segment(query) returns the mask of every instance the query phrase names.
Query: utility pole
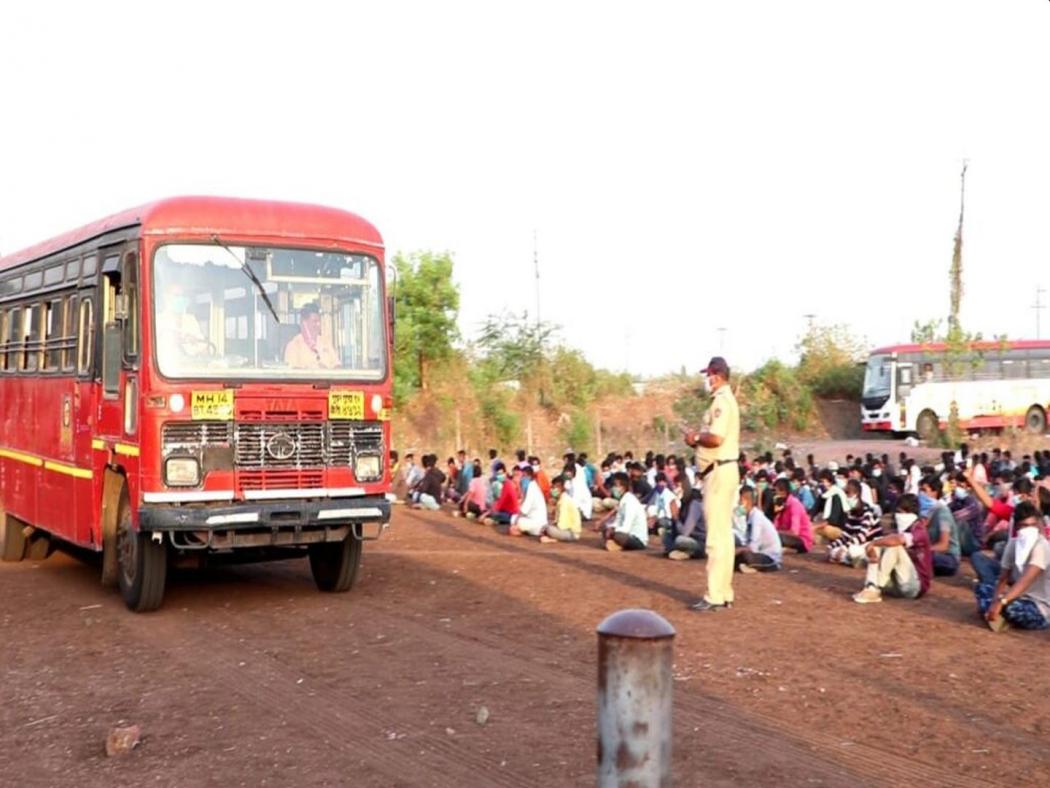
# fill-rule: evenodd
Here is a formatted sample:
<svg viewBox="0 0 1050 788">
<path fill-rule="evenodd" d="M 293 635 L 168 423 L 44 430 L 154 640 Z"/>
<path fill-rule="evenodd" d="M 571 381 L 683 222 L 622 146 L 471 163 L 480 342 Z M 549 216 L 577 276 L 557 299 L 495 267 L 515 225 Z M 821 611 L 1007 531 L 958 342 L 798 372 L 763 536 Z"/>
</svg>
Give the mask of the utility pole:
<svg viewBox="0 0 1050 788">
<path fill-rule="evenodd" d="M 725 351 L 725 336 L 728 329 L 725 327 L 718 327 L 717 330 L 719 333 L 719 351 L 720 355 L 723 355 Z"/>
<path fill-rule="evenodd" d="M 536 324 L 538 327 L 541 323 L 540 298 L 540 275 L 538 259 L 538 244 L 537 231 L 534 227 L 534 249 L 533 251 L 535 279 L 536 313 Z"/>
<path fill-rule="evenodd" d="M 809 331 L 812 331 L 816 314 L 812 313 L 807 313 L 802 316 L 807 320 L 807 327 Z"/>
<path fill-rule="evenodd" d="M 1035 303 L 1032 307 L 1036 314 L 1036 339 L 1041 339 L 1041 311 L 1047 307 L 1042 301 L 1042 295 L 1048 292 L 1043 288 L 1037 285 L 1036 292 L 1036 298 Z"/>
</svg>

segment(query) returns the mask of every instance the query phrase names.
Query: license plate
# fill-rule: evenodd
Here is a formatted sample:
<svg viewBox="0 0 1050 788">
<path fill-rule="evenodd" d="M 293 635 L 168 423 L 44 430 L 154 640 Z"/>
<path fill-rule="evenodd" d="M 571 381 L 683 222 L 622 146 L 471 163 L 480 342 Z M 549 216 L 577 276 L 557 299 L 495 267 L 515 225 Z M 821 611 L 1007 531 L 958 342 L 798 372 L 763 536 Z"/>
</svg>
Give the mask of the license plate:
<svg viewBox="0 0 1050 788">
<path fill-rule="evenodd" d="M 364 392 L 329 392 L 329 418 L 343 420 L 364 420 Z"/>
<path fill-rule="evenodd" d="M 234 411 L 234 393 L 232 389 L 216 391 L 192 391 L 191 414 L 193 420 L 215 420 L 228 421 L 233 419 Z"/>
</svg>

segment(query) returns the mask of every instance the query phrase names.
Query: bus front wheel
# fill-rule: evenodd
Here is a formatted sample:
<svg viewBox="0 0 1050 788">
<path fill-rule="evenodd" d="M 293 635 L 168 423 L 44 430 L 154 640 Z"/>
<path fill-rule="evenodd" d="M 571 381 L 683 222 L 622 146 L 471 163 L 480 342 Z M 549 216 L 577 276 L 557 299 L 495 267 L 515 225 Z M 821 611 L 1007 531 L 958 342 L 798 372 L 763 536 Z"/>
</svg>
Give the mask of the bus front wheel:
<svg viewBox="0 0 1050 788">
<path fill-rule="evenodd" d="M 166 583 L 167 557 L 165 544 L 154 542 L 149 535 L 135 530 L 132 523 L 131 510 L 126 487 L 121 493 L 117 517 L 116 543 L 118 564 L 118 584 L 126 606 L 134 612 L 147 612 L 159 608 L 162 602 Z"/>
<path fill-rule="evenodd" d="M 353 586 L 360 564 L 363 542 L 351 533 L 347 538 L 339 542 L 328 542 L 309 545 L 309 560 L 314 580 L 320 591 L 337 593 L 346 592 Z"/>
<path fill-rule="evenodd" d="M 1045 434 L 1047 426 L 1047 419 L 1045 411 L 1040 406 L 1033 406 L 1028 411 L 1025 418 L 1025 428 L 1028 433 L 1041 435 Z"/>
<path fill-rule="evenodd" d="M 926 410 L 919 414 L 916 424 L 916 429 L 919 436 L 922 440 L 930 440 L 936 437 L 939 427 L 939 423 L 936 414 L 929 410 Z"/>
</svg>

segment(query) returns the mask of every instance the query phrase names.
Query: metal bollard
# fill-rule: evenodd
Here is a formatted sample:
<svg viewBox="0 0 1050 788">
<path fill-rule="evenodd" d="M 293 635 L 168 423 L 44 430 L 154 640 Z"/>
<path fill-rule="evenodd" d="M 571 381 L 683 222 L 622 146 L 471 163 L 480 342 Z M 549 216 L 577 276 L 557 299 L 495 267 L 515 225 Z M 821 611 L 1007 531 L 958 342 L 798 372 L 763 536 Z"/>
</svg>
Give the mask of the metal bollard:
<svg viewBox="0 0 1050 788">
<path fill-rule="evenodd" d="M 598 684 L 598 788 L 671 786 L 673 651 L 674 628 L 660 615 L 645 609 L 627 609 L 612 614 L 599 625 Z"/>
</svg>

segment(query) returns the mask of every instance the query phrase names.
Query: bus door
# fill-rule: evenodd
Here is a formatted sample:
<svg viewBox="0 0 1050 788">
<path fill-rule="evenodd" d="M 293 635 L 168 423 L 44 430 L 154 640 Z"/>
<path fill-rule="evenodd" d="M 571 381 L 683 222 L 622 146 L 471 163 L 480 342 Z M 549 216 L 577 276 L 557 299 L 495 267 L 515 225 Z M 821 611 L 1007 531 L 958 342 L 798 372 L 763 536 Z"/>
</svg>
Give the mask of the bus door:
<svg viewBox="0 0 1050 788">
<path fill-rule="evenodd" d="M 907 408 L 907 402 L 912 390 L 914 369 L 912 363 L 902 362 L 896 363 L 896 399 L 891 401 L 897 404 L 898 408 L 902 407 Z M 892 419 L 896 425 L 899 417 L 899 411 L 892 414 Z M 914 414 L 907 414 L 906 415 L 911 416 Z"/>
<path fill-rule="evenodd" d="M 115 462 L 125 469 L 133 492 L 137 489 L 139 389 L 138 370 L 139 337 L 138 288 L 138 256 L 133 243 L 101 249 L 98 321 L 100 333 L 100 385 L 98 389 L 95 447 L 101 441 L 115 456 Z"/>
</svg>

